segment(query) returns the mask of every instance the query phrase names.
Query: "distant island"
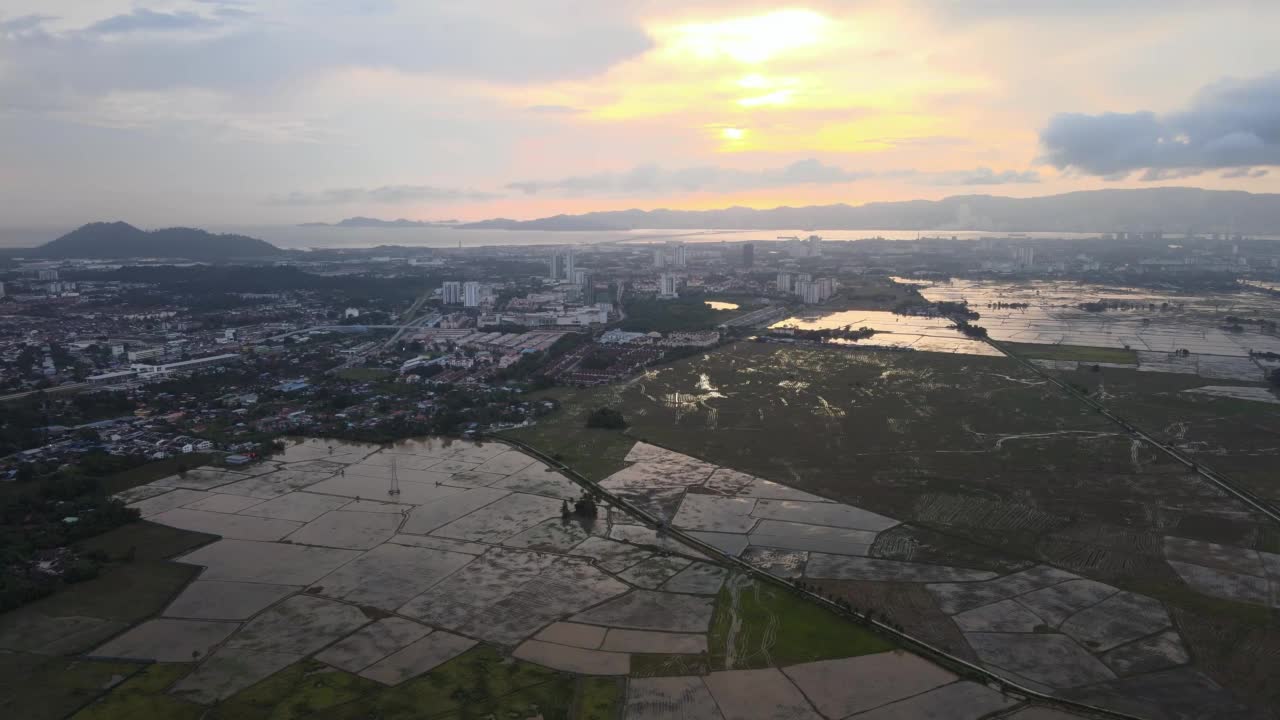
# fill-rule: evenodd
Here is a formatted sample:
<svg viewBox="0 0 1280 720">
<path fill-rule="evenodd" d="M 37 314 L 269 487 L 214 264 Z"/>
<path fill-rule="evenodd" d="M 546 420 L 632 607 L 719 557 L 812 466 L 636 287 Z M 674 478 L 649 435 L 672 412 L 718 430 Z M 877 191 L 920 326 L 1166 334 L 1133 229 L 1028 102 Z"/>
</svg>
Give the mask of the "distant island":
<svg viewBox="0 0 1280 720">
<path fill-rule="evenodd" d="M 452 227 L 457 224 L 457 220 L 433 221 L 424 221 L 410 220 L 402 218 L 394 220 L 387 220 L 357 216 L 344 219 L 336 223 L 311 222 L 307 223 L 301 223 L 298 227 L 333 227 L 356 228 L 410 228 L 433 227 Z"/>
<path fill-rule="evenodd" d="M 87 224 L 43 245 L 23 252 L 27 256 L 59 259 L 78 258 L 99 259 L 149 257 L 180 258 L 204 261 L 267 257 L 285 254 L 284 250 L 262 240 L 242 235 L 211 233 L 200 229 L 179 227 L 145 231 L 124 222 L 97 222 Z"/>
<path fill-rule="evenodd" d="M 981 195 L 952 196 L 936 201 L 875 202 L 857 206 L 847 204 L 759 209 L 740 207 L 699 211 L 660 209 L 646 211 L 637 209 L 554 216 L 524 221 L 500 218 L 456 225 L 460 229 L 544 230 L 553 231 L 620 231 L 642 229 L 732 229 L 736 230 L 867 229 L 940 231 L 981 230 L 997 232 L 1102 232 L 1118 230 L 1163 230 L 1167 232 L 1236 232 L 1250 234 L 1280 234 L 1280 195 L 1184 188 L 1153 188 L 1086 191 L 1031 198 L 1016 198 Z"/>
</svg>

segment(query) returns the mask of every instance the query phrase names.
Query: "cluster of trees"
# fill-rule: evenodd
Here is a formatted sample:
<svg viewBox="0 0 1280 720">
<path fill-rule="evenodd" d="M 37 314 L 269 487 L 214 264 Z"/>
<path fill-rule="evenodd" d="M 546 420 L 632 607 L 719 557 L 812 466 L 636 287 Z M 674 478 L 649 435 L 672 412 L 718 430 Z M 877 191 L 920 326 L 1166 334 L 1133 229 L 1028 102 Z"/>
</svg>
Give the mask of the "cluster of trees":
<svg viewBox="0 0 1280 720">
<path fill-rule="evenodd" d="M 930 302 L 919 299 L 909 299 L 898 303 L 891 309 L 895 314 L 910 315 L 926 314 L 954 319 L 976 320 L 981 317 L 979 313 L 969 308 L 967 302 L 961 301 L 946 301 Z"/>
<path fill-rule="evenodd" d="M 60 586 L 93 578 L 108 559 L 103 554 L 80 552 L 73 543 L 136 520 L 140 513 L 108 497 L 99 480 L 81 475 L 61 472 L 34 484 L 11 486 L 0 492 L 0 611 L 5 611 L 52 593 Z"/>
<path fill-rule="evenodd" d="M 832 339 L 860 340 L 872 337 L 877 331 L 869 327 L 854 329 L 850 325 L 839 328 L 808 330 L 794 329 L 790 336 L 798 339 L 822 342 Z"/>
<path fill-rule="evenodd" d="M 972 324 L 962 319 L 955 320 L 955 328 L 966 336 L 975 339 L 985 339 L 989 336 L 985 327 Z"/>
<path fill-rule="evenodd" d="M 594 410 L 589 414 L 586 423 L 586 427 L 590 428 L 611 429 L 622 429 L 626 428 L 628 424 L 623 415 L 619 411 L 609 408 L 602 407 Z"/>
<path fill-rule="evenodd" d="M 1225 323 L 1233 325 L 1257 324 L 1261 331 L 1275 332 L 1277 329 L 1277 321 L 1260 318 L 1245 318 L 1229 315 L 1224 318 Z"/>
<path fill-rule="evenodd" d="M 1145 309 L 1151 312 L 1166 311 L 1171 307 L 1167 301 L 1160 304 L 1117 300 L 1098 300 L 1079 303 L 1077 307 L 1088 312 L 1102 312 L 1110 310 L 1119 310 L 1124 311 Z"/>
<path fill-rule="evenodd" d="M 635 298 L 627 302 L 625 306 L 626 319 L 620 325 L 622 330 L 641 332 L 674 332 L 712 329 L 735 311 L 717 310 L 710 308 L 700 297 L 682 297 L 677 299 L 665 300 Z"/>
</svg>

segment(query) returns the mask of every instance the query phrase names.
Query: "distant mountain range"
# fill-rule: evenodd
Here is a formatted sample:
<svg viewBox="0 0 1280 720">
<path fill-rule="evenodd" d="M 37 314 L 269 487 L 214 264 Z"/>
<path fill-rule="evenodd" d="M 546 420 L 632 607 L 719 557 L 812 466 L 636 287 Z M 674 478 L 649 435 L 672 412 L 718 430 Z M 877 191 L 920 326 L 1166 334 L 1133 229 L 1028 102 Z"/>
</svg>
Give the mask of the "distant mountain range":
<svg viewBox="0 0 1280 720">
<path fill-rule="evenodd" d="M 336 223 L 311 222 L 299 224 L 299 227 L 333 227 L 356 228 L 408 228 L 431 227 L 451 227 L 457 224 L 457 220 L 437 221 L 422 221 L 410 220 L 402 218 L 394 220 L 386 220 L 357 216 L 344 219 Z"/>
<path fill-rule="evenodd" d="M 284 250 L 262 240 L 241 235 L 211 233 L 195 228 L 173 228 L 145 231 L 124 222 L 95 222 L 83 226 L 41 246 L 24 252 L 27 257 L 66 258 L 90 258 L 97 259 L 143 257 L 183 258 L 193 260 L 219 260 L 266 257 L 284 254 Z"/>
<path fill-rule="evenodd" d="M 765 209 L 738 207 L 700 211 L 666 210 L 626 210 L 555 216 L 523 221 L 500 218 L 456 225 L 460 229 L 612 231 L 642 229 L 733 229 L 750 230 L 847 229 L 922 230 L 938 231 L 981 230 L 1007 232 L 1092 232 L 1158 230 L 1169 232 L 1232 232 L 1280 235 L 1280 195 L 1184 188 L 1153 188 L 1147 189 L 1086 191 L 1024 199 L 981 195 L 952 196 L 938 201 L 877 202 L 856 206 L 845 204 Z"/>
</svg>

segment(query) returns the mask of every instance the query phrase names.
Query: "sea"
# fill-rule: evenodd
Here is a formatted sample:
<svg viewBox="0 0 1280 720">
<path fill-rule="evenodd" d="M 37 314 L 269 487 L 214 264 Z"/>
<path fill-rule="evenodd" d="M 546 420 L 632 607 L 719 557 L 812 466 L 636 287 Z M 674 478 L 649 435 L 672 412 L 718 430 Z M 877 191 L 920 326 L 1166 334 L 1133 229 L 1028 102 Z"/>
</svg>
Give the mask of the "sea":
<svg viewBox="0 0 1280 720">
<path fill-rule="evenodd" d="M 297 226 L 287 225 L 258 226 L 205 226 L 211 232 L 241 234 L 261 239 L 282 248 L 299 250 L 396 246 L 435 248 L 471 248 L 489 246 L 583 245 L 606 243 L 658 243 L 677 240 L 690 243 L 761 242 L 818 234 L 825 241 L 847 241 L 874 238 L 890 240 L 912 240 L 922 237 L 952 237 L 963 239 L 986 237 L 1032 239 L 1072 239 L 1098 237 L 1097 233 L 1040 232 L 1016 233 L 986 231 L 844 230 L 805 229 L 783 230 L 643 229 L 625 231 L 559 231 L 479 229 L 468 230 L 445 227 L 369 228 Z M 55 239 L 73 228 L 0 228 L 0 248 L 33 247 Z"/>
</svg>

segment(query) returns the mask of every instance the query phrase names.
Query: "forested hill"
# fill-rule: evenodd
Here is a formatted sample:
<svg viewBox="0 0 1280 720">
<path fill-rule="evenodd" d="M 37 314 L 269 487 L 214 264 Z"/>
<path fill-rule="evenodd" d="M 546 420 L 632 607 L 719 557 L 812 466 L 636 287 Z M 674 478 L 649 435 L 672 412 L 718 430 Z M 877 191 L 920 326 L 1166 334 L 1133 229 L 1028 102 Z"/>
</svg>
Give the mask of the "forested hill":
<svg viewBox="0 0 1280 720">
<path fill-rule="evenodd" d="M 235 234 L 216 234 L 193 228 L 170 228 L 145 231 L 124 222 L 98 222 L 85 225 L 29 252 L 30 256 L 54 258 L 127 258 L 146 257 L 183 258 L 193 260 L 223 260 L 280 255 L 286 252 L 260 239 Z"/>
</svg>

